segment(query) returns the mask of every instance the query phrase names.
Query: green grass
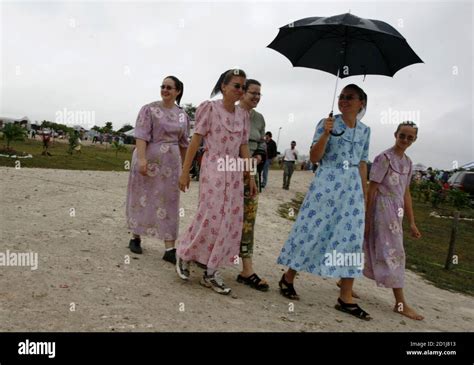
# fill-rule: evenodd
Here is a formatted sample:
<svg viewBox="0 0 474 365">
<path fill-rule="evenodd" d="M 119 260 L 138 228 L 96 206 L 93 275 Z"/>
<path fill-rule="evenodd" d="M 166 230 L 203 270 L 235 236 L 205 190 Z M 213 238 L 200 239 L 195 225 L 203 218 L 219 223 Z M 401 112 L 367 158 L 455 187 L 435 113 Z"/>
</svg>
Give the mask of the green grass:
<svg viewBox="0 0 474 365">
<path fill-rule="evenodd" d="M 439 288 L 456 291 L 474 296 L 474 221 L 459 221 L 454 254 L 458 256 L 458 264 L 454 264 L 449 271 L 444 269 L 451 234 L 452 220 L 430 217 L 430 213 L 434 211 L 451 216 L 454 208 L 447 206 L 435 209 L 429 204 L 413 200 L 414 212 L 417 226 L 422 234 L 422 238 L 418 240 L 411 238 L 408 225 L 404 221 L 404 242 L 407 260 L 407 268 L 417 272 L 423 277 Z M 281 204 L 278 208 L 279 215 L 287 219 L 294 221 L 304 198 L 304 194 L 297 193 L 294 199 L 289 202 Z M 464 209 L 465 216 L 474 216 L 473 210 Z"/>
<path fill-rule="evenodd" d="M 409 234 L 409 228 L 404 222 L 404 241 L 407 258 L 407 267 L 417 272 L 440 288 L 452 290 L 474 295 L 474 221 L 459 221 L 454 254 L 458 256 L 458 264 L 453 265 L 452 269 L 448 271 L 443 268 L 447 257 L 452 225 L 452 220 L 429 217 L 430 212 L 435 211 L 430 204 L 414 201 L 414 212 L 417 225 L 423 236 L 420 240 L 413 239 Z M 443 207 L 445 212 L 452 212 L 453 208 Z"/>
<path fill-rule="evenodd" d="M 119 152 L 116 158 L 116 151 L 109 145 L 106 150 L 103 145 L 82 146 L 82 153 L 78 154 L 75 152 L 71 155 L 67 152 L 69 144 L 56 142 L 49 150 L 52 156 L 42 156 L 42 142 L 34 140 L 27 140 L 23 142 L 14 141 L 10 146 L 18 152 L 25 152 L 31 154 L 34 158 L 25 158 L 17 159 L 0 156 L 0 166 L 4 166 L 15 167 L 15 160 L 20 161 L 21 167 L 66 169 L 75 170 L 123 171 L 125 171 L 125 161 L 131 161 L 132 154 L 131 152 L 132 146 L 127 146 L 129 152 Z"/>
<path fill-rule="evenodd" d="M 301 205 L 304 199 L 305 195 L 305 194 L 297 192 L 294 198 L 289 202 L 280 204 L 278 208 L 278 214 L 282 217 L 292 221 L 295 221 L 299 211 Z"/>
</svg>

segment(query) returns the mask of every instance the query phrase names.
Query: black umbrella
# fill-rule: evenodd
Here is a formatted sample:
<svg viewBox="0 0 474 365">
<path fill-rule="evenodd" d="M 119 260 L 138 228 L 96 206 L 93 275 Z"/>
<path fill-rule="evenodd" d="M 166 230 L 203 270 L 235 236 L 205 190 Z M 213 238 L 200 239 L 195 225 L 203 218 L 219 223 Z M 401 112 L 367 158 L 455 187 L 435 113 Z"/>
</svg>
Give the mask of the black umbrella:
<svg viewBox="0 0 474 365">
<path fill-rule="evenodd" d="M 338 78 L 344 78 L 349 76 L 374 74 L 392 76 L 399 70 L 409 65 L 423 62 L 410 47 L 404 37 L 395 29 L 387 23 L 376 20 L 360 18 L 349 13 L 328 17 L 315 17 L 305 18 L 281 27 L 277 36 L 268 47 L 281 53 L 287 57 L 295 67 L 304 67 L 322 70 L 337 76 L 331 114 L 332 115 Z"/>
</svg>

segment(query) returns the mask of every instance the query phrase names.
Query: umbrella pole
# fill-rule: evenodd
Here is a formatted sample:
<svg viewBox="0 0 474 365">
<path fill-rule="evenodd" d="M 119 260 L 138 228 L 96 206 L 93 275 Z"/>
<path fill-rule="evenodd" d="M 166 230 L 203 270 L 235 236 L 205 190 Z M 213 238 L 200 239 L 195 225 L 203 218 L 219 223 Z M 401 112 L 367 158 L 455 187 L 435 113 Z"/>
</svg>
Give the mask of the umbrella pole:
<svg viewBox="0 0 474 365">
<path fill-rule="evenodd" d="M 330 114 L 331 119 L 333 116 L 333 112 L 335 100 L 335 97 L 337 89 L 338 82 L 340 69 L 338 69 L 336 77 L 336 81 L 334 93 L 333 98 L 332 106 Z"/>
<path fill-rule="evenodd" d="M 333 98 L 332 107 L 329 116 L 331 119 L 333 116 L 333 112 L 335 100 L 335 97 L 337 89 L 338 82 L 340 69 L 339 68 L 337 74 L 336 79 L 336 83 Z M 334 136 L 338 137 L 345 133 L 344 129 L 342 132 L 337 133 L 333 130 L 331 130 L 330 133 L 333 137 Z"/>
</svg>

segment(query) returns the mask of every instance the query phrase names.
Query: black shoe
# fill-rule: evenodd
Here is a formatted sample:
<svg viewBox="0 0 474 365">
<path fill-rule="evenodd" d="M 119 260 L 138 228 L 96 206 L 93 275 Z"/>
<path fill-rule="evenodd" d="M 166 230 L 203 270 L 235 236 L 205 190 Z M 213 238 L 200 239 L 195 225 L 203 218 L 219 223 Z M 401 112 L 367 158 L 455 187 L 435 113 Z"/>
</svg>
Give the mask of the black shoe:
<svg viewBox="0 0 474 365">
<path fill-rule="evenodd" d="M 171 249 L 173 250 L 165 251 L 163 258 L 163 260 L 167 261 L 173 264 L 174 265 L 176 265 L 176 248 Z"/>
<path fill-rule="evenodd" d="M 134 253 L 138 254 L 142 254 L 141 241 L 140 239 L 134 238 L 130 240 L 129 245 L 130 250 Z"/>
<path fill-rule="evenodd" d="M 195 265 L 204 270 L 207 270 L 207 265 L 202 264 L 196 261 L 196 262 L 193 263 L 197 264 Z"/>
</svg>

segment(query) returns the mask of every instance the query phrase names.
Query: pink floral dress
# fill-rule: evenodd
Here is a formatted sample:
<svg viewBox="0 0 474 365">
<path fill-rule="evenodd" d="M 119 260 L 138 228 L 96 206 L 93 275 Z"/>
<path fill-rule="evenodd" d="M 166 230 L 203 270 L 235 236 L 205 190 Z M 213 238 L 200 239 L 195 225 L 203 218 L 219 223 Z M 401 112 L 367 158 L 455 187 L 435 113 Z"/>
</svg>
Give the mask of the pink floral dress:
<svg viewBox="0 0 474 365">
<path fill-rule="evenodd" d="M 243 171 L 223 171 L 219 166 L 224 158 L 238 158 L 241 145 L 248 144 L 250 122 L 249 113 L 239 106 L 235 106 L 235 113 L 230 113 L 224 108 L 222 100 L 204 102 L 196 109 L 196 119 L 195 132 L 203 136 L 205 151 L 201 166 L 199 200 L 197 212 L 189 227 L 180 237 L 177 255 L 186 261 L 195 261 L 205 265 L 212 270 L 225 265 L 232 265 L 239 254 L 243 220 Z"/>
</svg>

